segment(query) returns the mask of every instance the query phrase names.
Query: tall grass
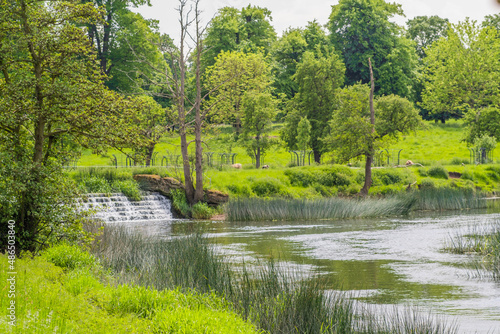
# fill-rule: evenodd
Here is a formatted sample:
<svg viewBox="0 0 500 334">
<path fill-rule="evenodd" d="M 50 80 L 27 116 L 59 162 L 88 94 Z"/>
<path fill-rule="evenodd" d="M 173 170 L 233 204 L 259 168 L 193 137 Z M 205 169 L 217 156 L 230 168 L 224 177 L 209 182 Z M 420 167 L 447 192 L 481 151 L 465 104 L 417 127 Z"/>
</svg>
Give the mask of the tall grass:
<svg viewBox="0 0 500 334">
<path fill-rule="evenodd" d="M 298 199 L 280 199 L 238 198 L 229 202 L 226 207 L 227 218 L 233 221 L 298 220 L 334 219 L 361 218 L 406 215 L 413 210 L 455 210 L 479 208 L 485 208 L 488 201 L 474 192 L 448 188 L 438 188 L 418 191 L 381 198 L 368 198 L 364 199 L 358 198 L 351 199 L 347 198 L 334 198 L 310 200 Z"/>
<path fill-rule="evenodd" d="M 366 312 L 357 310 L 354 303 L 342 292 L 326 291 L 332 288 L 323 280 L 313 276 L 308 279 L 300 279 L 297 273 L 285 270 L 272 261 L 257 265 L 256 270 L 249 270 L 245 265 L 241 271 L 233 270 L 226 260 L 217 255 L 217 250 L 200 232 L 181 238 L 161 239 L 130 233 L 122 227 L 105 226 L 103 233 L 93 247 L 93 253 L 100 258 L 103 264 L 117 272 L 124 283 L 131 282 L 161 290 L 179 287 L 186 290 L 194 289 L 200 292 L 215 293 L 225 298 L 236 312 L 254 323 L 260 329 L 270 333 L 390 333 L 395 326 L 382 315 L 382 321 L 376 328 L 370 325 L 372 317 Z M 416 321 L 411 330 L 411 333 L 455 333 L 452 328 L 427 320 L 426 327 L 437 329 L 431 332 L 421 331 L 422 325 Z M 396 325 L 402 326 L 403 322 Z"/>
<path fill-rule="evenodd" d="M 238 199 L 230 201 L 227 205 L 226 210 L 228 219 L 234 221 L 289 220 L 341 219 L 346 218 L 375 217 L 383 216 L 402 215 L 406 215 L 414 204 L 415 199 L 412 197 L 391 197 L 383 199 L 353 199 L 335 198 L 311 200 L 289 199 L 273 199 L 267 200 L 254 198 L 248 199 Z"/>
<path fill-rule="evenodd" d="M 415 193 L 416 199 L 414 210 L 453 210 L 472 209 L 487 208 L 487 201 L 482 194 L 474 192 L 475 191 L 465 189 L 443 188 L 431 188 L 429 189 L 423 189 Z"/>
<path fill-rule="evenodd" d="M 474 226 L 466 233 L 458 233 L 452 236 L 447 243 L 445 250 L 457 254 L 466 254 L 471 255 L 469 265 L 472 269 L 470 276 L 476 278 L 483 278 L 490 279 L 500 283 L 500 220 L 491 225 Z"/>
</svg>

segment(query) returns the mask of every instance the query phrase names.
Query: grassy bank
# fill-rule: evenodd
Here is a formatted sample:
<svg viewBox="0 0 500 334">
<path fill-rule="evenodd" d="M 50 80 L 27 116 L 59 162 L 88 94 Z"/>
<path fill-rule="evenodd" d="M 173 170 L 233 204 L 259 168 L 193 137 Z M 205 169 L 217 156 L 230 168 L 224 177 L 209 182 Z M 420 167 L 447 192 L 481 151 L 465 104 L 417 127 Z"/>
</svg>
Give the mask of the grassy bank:
<svg viewBox="0 0 500 334">
<path fill-rule="evenodd" d="M 457 329 L 427 317 L 414 314 L 394 318 L 394 314 L 381 314 L 376 316 L 353 303 L 344 293 L 331 290 L 333 285 L 317 277 L 303 278 L 297 273 L 284 269 L 272 261 L 265 263 L 256 263 L 255 270 L 250 270 L 244 265 L 242 270 L 235 270 L 217 254 L 216 249 L 198 232 L 186 238 L 177 238 L 170 240 L 161 240 L 129 233 L 124 229 L 107 227 L 93 249 L 94 254 L 103 261 L 104 266 L 112 269 L 124 283 L 131 282 L 140 286 L 151 286 L 158 290 L 179 288 L 183 291 L 196 291 L 215 294 L 221 296 L 231 305 L 233 310 L 256 325 L 258 329 L 271 333 L 390 333 L 454 333 Z"/>
<path fill-rule="evenodd" d="M 195 291 L 165 290 L 159 291 L 149 287 L 132 284 L 117 284 L 116 275 L 104 269 L 96 258 L 90 254 L 82 251 L 76 246 L 61 245 L 50 249 L 41 256 L 31 257 L 27 254 L 21 259 L 16 259 L 16 326 L 11 326 L 3 311 L 0 323 L 0 332 L 5 333 L 168 333 L 257 333 L 255 327 L 233 312 L 230 305 L 221 298 L 213 294 L 201 294 Z M 0 298 L 0 308 L 6 311 L 11 301 L 7 298 Z M 7 268 L 7 256 L 0 255 L 1 267 Z M 2 270 L 0 276 L 1 282 L 7 282 L 7 272 Z M 6 291 L 3 287 L 2 292 L 6 297 Z"/>
</svg>

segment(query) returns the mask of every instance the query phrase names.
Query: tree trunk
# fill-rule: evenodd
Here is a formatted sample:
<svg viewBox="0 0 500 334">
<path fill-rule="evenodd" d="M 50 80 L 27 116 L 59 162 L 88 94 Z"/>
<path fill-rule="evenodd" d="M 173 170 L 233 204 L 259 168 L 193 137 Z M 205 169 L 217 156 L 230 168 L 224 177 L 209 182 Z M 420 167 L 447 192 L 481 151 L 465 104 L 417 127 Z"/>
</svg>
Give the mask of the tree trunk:
<svg viewBox="0 0 500 334">
<path fill-rule="evenodd" d="M 373 143 L 374 138 L 370 138 L 371 141 L 368 148 L 368 152 L 366 153 L 365 176 L 365 180 L 364 185 L 360 192 L 360 196 L 367 196 L 372 183 L 372 176 L 371 169 L 373 161 L 374 154 L 374 150 Z M 371 85 L 370 90 L 369 102 L 370 106 L 370 122 L 372 126 L 371 134 L 375 134 L 375 117 L 373 100 L 374 90 L 374 79 L 371 61 L 370 57 L 367 62 L 369 62 L 370 78 Z"/>
<path fill-rule="evenodd" d="M 322 156 L 321 152 L 314 150 L 313 149 L 314 161 L 319 164 L 321 163 L 321 154 Z"/>
<path fill-rule="evenodd" d="M 260 167 L 260 163 L 261 153 L 259 139 L 258 137 L 256 138 L 257 142 L 256 155 L 255 153 L 256 159 L 256 169 L 259 169 Z"/>
<path fill-rule="evenodd" d="M 146 168 L 147 167 L 151 166 L 152 156 L 154 152 L 155 145 L 152 145 L 147 148 L 146 156 L 145 161 Z"/>
</svg>

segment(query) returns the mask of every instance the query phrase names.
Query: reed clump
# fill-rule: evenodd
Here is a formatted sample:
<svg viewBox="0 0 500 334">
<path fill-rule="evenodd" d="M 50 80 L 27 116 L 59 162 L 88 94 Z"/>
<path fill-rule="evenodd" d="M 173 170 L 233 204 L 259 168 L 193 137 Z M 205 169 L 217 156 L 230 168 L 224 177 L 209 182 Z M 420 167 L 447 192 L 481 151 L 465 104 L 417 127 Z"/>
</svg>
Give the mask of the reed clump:
<svg viewBox="0 0 500 334">
<path fill-rule="evenodd" d="M 456 254 L 466 254 L 471 256 L 469 266 L 472 270 L 470 272 L 470 276 L 474 278 L 483 278 L 490 279 L 500 283 L 500 221 L 494 223 L 489 225 L 475 226 L 471 227 L 467 233 L 458 233 L 451 237 L 446 245 L 445 250 Z"/>
<path fill-rule="evenodd" d="M 382 198 L 342 198 L 338 197 L 312 200 L 275 198 L 271 199 L 249 198 L 237 198 L 229 202 L 226 207 L 227 219 L 234 221 L 254 221 L 277 220 L 281 221 L 304 220 L 333 219 L 363 218 L 406 215 L 415 210 L 456 210 L 482 208 L 486 208 L 486 199 L 473 191 L 463 191 L 459 189 L 445 188 L 436 188 L 389 196 Z"/>
</svg>

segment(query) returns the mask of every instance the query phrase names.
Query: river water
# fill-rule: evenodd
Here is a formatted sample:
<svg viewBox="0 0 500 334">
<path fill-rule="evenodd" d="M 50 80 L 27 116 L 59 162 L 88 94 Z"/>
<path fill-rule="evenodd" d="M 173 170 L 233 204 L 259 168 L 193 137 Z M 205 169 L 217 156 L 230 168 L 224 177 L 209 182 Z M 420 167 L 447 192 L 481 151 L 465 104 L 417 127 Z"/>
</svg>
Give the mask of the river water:
<svg viewBox="0 0 500 334">
<path fill-rule="evenodd" d="M 474 255 L 457 255 L 442 251 L 455 234 L 466 234 L 486 228 L 500 221 L 499 208 L 482 211 L 434 213 L 421 213 L 401 218 L 299 222 L 198 222 L 160 218 L 140 219 L 118 222 L 135 228 L 139 232 L 160 237 L 181 236 L 203 225 L 206 235 L 217 244 L 220 251 L 230 261 L 237 263 L 272 257 L 281 261 L 286 267 L 305 274 L 315 273 L 331 278 L 333 288 L 348 291 L 360 302 L 378 307 L 397 305 L 416 307 L 423 312 L 430 312 L 458 324 L 462 333 L 500 333 L 500 284 L 473 276 L 478 272 L 466 266 Z"/>
</svg>

